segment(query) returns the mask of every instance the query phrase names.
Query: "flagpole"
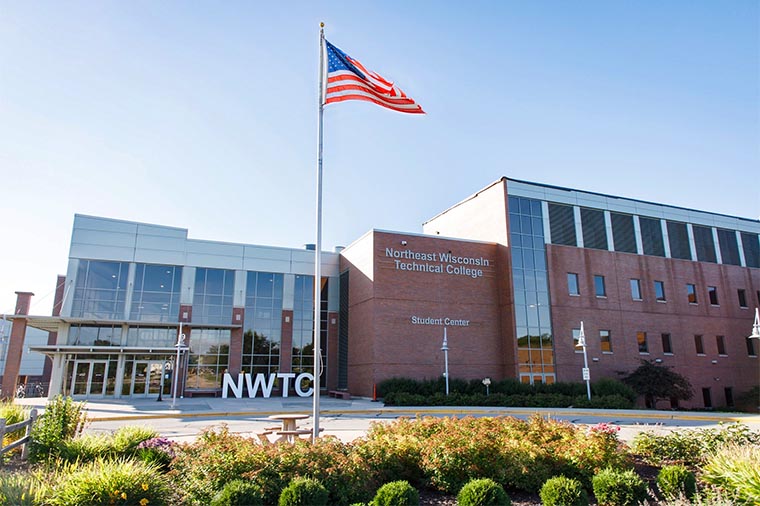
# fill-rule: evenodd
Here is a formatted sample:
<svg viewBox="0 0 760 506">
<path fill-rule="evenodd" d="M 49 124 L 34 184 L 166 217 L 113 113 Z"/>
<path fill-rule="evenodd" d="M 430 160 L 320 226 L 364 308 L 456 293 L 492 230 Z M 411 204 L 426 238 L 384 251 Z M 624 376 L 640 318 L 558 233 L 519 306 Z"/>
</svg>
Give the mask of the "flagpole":
<svg viewBox="0 0 760 506">
<path fill-rule="evenodd" d="M 315 441 L 319 436 L 320 400 L 321 350 L 321 262 L 322 206 L 323 141 L 324 78 L 324 23 L 320 23 L 320 40 L 319 49 L 320 53 L 319 74 L 318 140 L 318 158 L 317 181 L 316 216 L 315 274 L 314 279 L 314 334 L 313 341 L 314 363 L 313 401 L 313 436 L 311 440 Z"/>
</svg>

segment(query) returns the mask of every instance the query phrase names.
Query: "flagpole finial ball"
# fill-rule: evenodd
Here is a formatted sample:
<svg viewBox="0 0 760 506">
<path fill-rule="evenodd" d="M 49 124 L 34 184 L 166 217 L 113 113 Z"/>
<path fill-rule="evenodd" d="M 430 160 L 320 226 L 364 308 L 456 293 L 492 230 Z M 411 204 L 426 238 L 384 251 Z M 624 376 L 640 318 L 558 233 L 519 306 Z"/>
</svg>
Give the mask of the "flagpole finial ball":
<svg viewBox="0 0 760 506">
<path fill-rule="evenodd" d="M 324 28 L 325 25 L 324 22 L 320 22 L 320 27 L 323 28 Z"/>
</svg>

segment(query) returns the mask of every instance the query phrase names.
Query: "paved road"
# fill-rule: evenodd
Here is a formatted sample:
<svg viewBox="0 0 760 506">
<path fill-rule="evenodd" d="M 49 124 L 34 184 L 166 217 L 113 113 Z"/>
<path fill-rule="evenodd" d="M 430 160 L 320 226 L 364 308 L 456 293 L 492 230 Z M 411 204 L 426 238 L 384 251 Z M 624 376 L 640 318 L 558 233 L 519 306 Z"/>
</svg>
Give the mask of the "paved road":
<svg viewBox="0 0 760 506">
<path fill-rule="evenodd" d="M 629 442 L 641 430 L 653 430 L 659 432 L 692 428 L 714 427 L 721 423 L 739 421 L 746 424 L 753 430 L 760 431 L 760 416 L 730 413 L 652 411 L 648 410 L 601 410 L 562 408 L 421 407 L 386 407 L 381 403 L 363 399 L 341 400 L 322 397 L 320 425 L 324 435 L 333 435 L 346 442 L 364 436 L 372 423 L 391 421 L 403 416 L 513 416 L 524 419 L 536 413 L 556 419 L 581 424 L 612 423 L 621 427 L 620 438 Z M 295 397 L 281 398 L 232 399 L 210 398 L 177 399 L 173 409 L 171 398 L 157 403 L 156 399 L 104 400 L 92 400 L 85 403 L 91 421 L 85 431 L 93 433 L 111 432 L 124 425 L 144 425 L 153 427 L 162 435 L 178 441 L 193 441 L 205 428 L 226 424 L 232 432 L 250 435 L 263 431 L 264 427 L 276 425 L 268 416 L 279 413 L 312 413 L 312 400 Z M 16 401 L 24 404 L 43 408 L 47 400 L 38 398 L 27 398 Z M 299 423 L 299 428 L 313 428 L 311 417 Z"/>
</svg>

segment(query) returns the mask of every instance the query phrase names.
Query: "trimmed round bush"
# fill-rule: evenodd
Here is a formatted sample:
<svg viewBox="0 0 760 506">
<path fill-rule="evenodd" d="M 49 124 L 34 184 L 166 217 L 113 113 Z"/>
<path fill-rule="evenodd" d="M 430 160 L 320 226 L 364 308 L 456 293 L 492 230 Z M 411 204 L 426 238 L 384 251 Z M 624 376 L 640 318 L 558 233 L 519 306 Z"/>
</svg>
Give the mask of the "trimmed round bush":
<svg viewBox="0 0 760 506">
<path fill-rule="evenodd" d="M 682 495 L 689 500 L 696 492 L 696 480 L 695 475 L 684 466 L 680 465 L 670 465 L 662 468 L 659 472 L 656 479 L 659 490 L 664 498 L 670 500 L 674 500 L 678 498 Z"/>
<path fill-rule="evenodd" d="M 557 476 L 546 481 L 542 487 L 539 493 L 543 506 L 588 506 L 589 502 L 588 495 L 580 481 L 562 476 Z"/>
<path fill-rule="evenodd" d="M 460 506 L 511 506 L 511 501 L 501 485 L 490 479 L 473 479 L 464 485 L 457 496 L 457 504 Z"/>
<path fill-rule="evenodd" d="M 648 489 L 647 485 L 634 471 L 630 470 L 623 471 L 612 469 L 606 469 L 601 471 L 593 477 L 592 482 L 594 494 L 600 506 L 635 506 L 644 503 L 648 497 Z"/>
<path fill-rule="evenodd" d="M 228 482 L 214 498 L 209 506 L 263 506 L 264 503 L 260 488 L 252 482 L 238 479 Z"/>
<path fill-rule="evenodd" d="M 328 502 L 328 491 L 319 481 L 309 478 L 297 478 L 292 480 L 288 486 L 282 490 L 279 500 L 279 506 L 327 506 Z"/>
<path fill-rule="evenodd" d="M 387 483 L 378 489 L 372 502 L 372 506 L 419 506 L 419 494 L 417 490 L 405 480 L 401 480 Z"/>
</svg>

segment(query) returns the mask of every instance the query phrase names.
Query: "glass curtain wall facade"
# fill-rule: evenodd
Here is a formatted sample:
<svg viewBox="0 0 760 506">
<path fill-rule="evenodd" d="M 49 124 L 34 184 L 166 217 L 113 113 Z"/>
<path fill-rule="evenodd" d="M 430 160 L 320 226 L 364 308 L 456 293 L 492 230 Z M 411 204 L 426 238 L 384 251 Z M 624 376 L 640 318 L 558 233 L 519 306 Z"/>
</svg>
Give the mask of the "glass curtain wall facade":
<svg viewBox="0 0 760 506">
<path fill-rule="evenodd" d="M 259 272 L 248 272 L 247 277 L 242 359 L 242 372 L 254 374 L 270 374 L 280 372 L 281 325 L 283 302 L 283 274 Z"/>
<path fill-rule="evenodd" d="M 509 201 L 510 233 L 516 328 L 519 378 L 523 383 L 553 383 L 556 379 L 549 298 L 543 223 L 542 202 L 532 199 L 510 196 Z"/>
<path fill-rule="evenodd" d="M 313 276 L 297 275 L 295 276 L 292 358 L 292 372 L 298 374 L 305 372 L 313 373 L 314 348 L 313 343 L 313 322 L 314 306 L 313 297 L 314 291 Z M 327 359 L 328 279 L 322 278 L 321 294 L 320 339 L 320 347 L 322 358 L 322 374 L 320 378 L 324 378 L 324 371 L 328 368 Z"/>
<path fill-rule="evenodd" d="M 179 314 L 179 304 L 182 268 L 178 266 L 162 265 L 136 264 L 134 284 L 130 315 L 130 320 L 160 322 L 176 322 Z"/>
<path fill-rule="evenodd" d="M 110 319 L 123 319 L 125 315 L 125 305 L 129 264 L 124 262 L 116 262 L 85 260 L 80 260 L 74 290 L 71 317 Z"/>
</svg>

